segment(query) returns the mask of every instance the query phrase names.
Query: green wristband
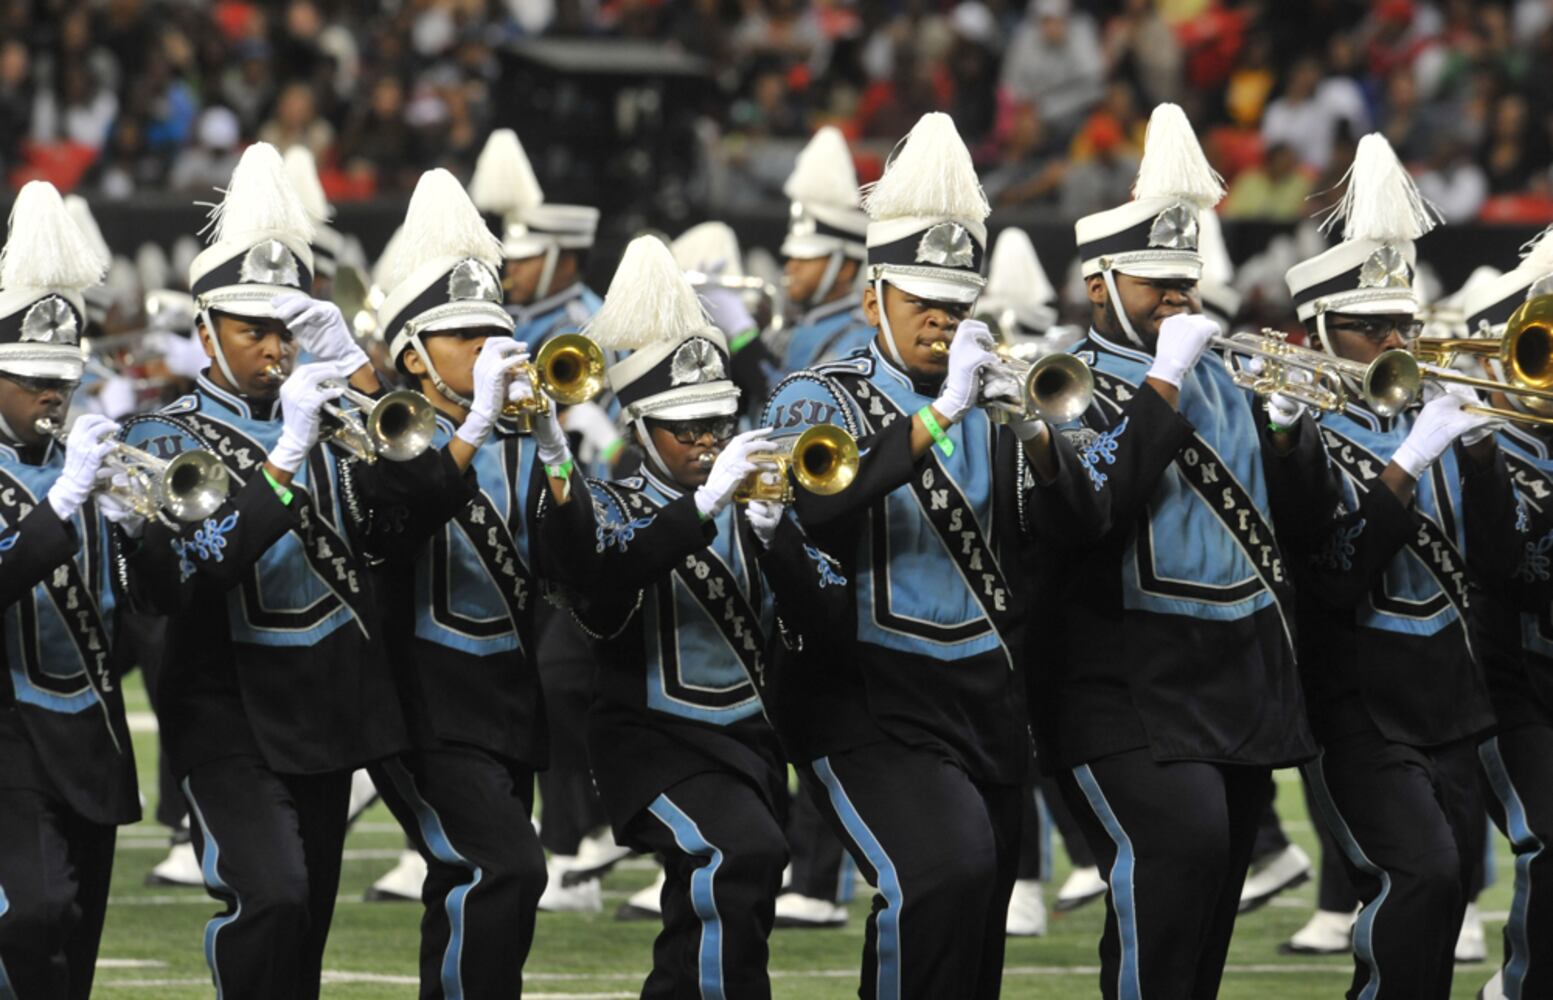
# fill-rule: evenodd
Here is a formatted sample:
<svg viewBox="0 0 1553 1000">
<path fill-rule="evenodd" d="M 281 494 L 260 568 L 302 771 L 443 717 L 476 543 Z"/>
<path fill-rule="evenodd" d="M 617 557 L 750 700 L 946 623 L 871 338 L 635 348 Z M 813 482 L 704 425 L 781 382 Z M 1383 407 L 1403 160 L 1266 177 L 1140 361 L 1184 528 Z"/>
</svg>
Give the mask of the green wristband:
<svg viewBox="0 0 1553 1000">
<path fill-rule="evenodd" d="M 729 339 L 729 351 L 730 355 L 737 353 L 751 342 L 759 337 L 761 330 L 757 327 L 752 327 Z"/>
<path fill-rule="evenodd" d="M 601 457 L 604 463 L 612 465 L 617 457 L 625 446 L 625 438 L 619 437 L 603 448 L 601 452 Z"/>
<path fill-rule="evenodd" d="M 936 444 L 946 458 L 953 455 L 955 448 L 954 444 L 940 425 L 930 406 L 924 406 L 917 413 Z"/>
<path fill-rule="evenodd" d="M 261 469 L 266 480 L 283 504 L 288 506 L 292 503 L 293 497 L 292 490 L 276 481 L 267 469 Z"/>
<path fill-rule="evenodd" d="M 554 479 L 565 480 L 569 479 L 574 467 L 574 459 L 568 458 L 565 462 L 559 465 L 554 465 L 546 464 L 544 468 L 548 477 Z"/>
</svg>

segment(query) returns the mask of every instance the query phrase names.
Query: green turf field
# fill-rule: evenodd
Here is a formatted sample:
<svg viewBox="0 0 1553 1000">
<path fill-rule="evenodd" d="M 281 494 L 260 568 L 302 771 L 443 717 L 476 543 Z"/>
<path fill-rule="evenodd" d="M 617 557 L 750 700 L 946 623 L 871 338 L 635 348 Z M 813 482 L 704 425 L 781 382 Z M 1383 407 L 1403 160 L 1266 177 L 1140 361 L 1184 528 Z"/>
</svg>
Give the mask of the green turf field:
<svg viewBox="0 0 1553 1000">
<path fill-rule="evenodd" d="M 193 998 L 213 995 L 201 949 L 202 927 L 217 906 L 199 889 L 145 888 L 144 875 L 166 853 L 165 831 L 149 820 L 121 830 L 114 884 L 97 977 L 97 995 L 130 998 Z M 416 996 L 418 904 L 361 903 L 362 890 L 392 865 L 404 841 L 385 809 L 377 805 L 363 819 L 349 839 L 338 907 L 326 956 L 324 997 L 407 998 Z M 648 968 L 654 925 L 614 922 L 612 912 L 627 895 L 651 881 L 654 873 L 644 860 L 624 864 L 605 881 L 605 915 L 541 914 L 526 977 L 529 997 L 634 997 Z M 1302 925 L 1313 905 L 1314 889 L 1309 883 L 1243 919 L 1238 926 L 1221 995 L 1227 998 L 1329 998 L 1341 996 L 1350 970 L 1347 959 L 1309 959 L 1280 956 L 1276 946 Z M 1095 954 L 1104 907 L 1098 903 L 1053 920 L 1046 938 L 1009 940 L 1004 980 L 1004 997 L 1061 998 L 1097 996 Z M 786 998 L 837 998 L 855 996 L 867 891 L 854 903 L 851 923 L 838 931 L 776 931 L 770 948 L 774 995 Z M 1453 997 L 1471 997 L 1490 975 L 1500 952 L 1499 936 L 1510 900 L 1510 857 L 1503 839 L 1494 835 L 1497 881 L 1479 901 L 1488 916 L 1490 964 L 1459 967 Z M 1287 832 L 1314 856 L 1316 851 L 1294 775 L 1280 783 L 1280 808 Z M 138 731 L 134 740 L 149 817 L 155 792 L 155 734 Z M 132 713 L 147 711 L 137 674 L 126 686 Z M 1058 857 L 1058 883 L 1065 875 L 1065 860 Z"/>
</svg>

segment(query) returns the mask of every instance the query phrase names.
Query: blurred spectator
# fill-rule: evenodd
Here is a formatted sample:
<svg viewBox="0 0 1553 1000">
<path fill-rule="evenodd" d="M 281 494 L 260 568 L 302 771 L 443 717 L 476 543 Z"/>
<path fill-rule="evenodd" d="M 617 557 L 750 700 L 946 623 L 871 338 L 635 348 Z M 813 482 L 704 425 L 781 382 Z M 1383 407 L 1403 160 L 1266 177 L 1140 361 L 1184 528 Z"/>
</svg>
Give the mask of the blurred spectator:
<svg viewBox="0 0 1553 1000">
<path fill-rule="evenodd" d="M 333 142 L 333 129 L 328 122 L 318 116 L 314 92 L 311 83 L 295 82 L 287 85 L 281 91 L 271 118 L 258 130 L 258 139 L 284 149 L 294 145 L 305 145 L 319 161 L 323 159 Z"/>
<path fill-rule="evenodd" d="M 1091 120 L 1076 139 L 1094 152 L 1090 159 L 1070 165 L 1063 176 L 1059 196 L 1060 210 L 1065 218 L 1075 218 L 1109 208 L 1129 200 L 1138 165 L 1138 158 L 1130 153 L 1121 130 L 1111 118 L 1102 116 Z"/>
<path fill-rule="evenodd" d="M 1006 111 L 999 165 L 982 173 L 983 189 L 994 207 L 1038 203 L 1054 203 L 1067 167 L 1065 156 L 1053 156 L 1038 109 L 1033 104 L 1014 104 Z"/>
<path fill-rule="evenodd" d="M 1133 80 L 1148 106 L 1167 101 L 1176 101 L 1180 90 L 1183 58 L 1180 46 L 1173 31 L 1150 0 L 1125 0 L 1122 11 L 1105 24 L 1104 53 L 1108 76 L 1113 80 L 1119 78 Z"/>
<path fill-rule="evenodd" d="M 950 110 L 962 135 L 973 150 L 992 130 L 998 110 L 999 44 L 997 21 L 990 9 L 978 0 L 969 0 L 954 7 L 948 22 L 953 32 L 953 41 L 947 60 L 954 96 Z"/>
<path fill-rule="evenodd" d="M 1261 121 L 1268 100 L 1277 80 L 1272 58 L 1272 40 L 1266 33 L 1258 33 L 1250 38 L 1241 53 L 1239 61 L 1230 76 L 1225 92 L 1225 107 L 1232 123 L 1242 128 L 1254 128 Z"/>
<path fill-rule="evenodd" d="M 402 186 L 399 182 L 417 176 L 414 135 L 404 118 L 404 94 L 402 86 L 396 78 L 386 75 L 371 84 L 369 104 L 355 110 L 340 141 L 337 159 L 352 174 L 372 176 L 379 188 Z"/>
<path fill-rule="evenodd" d="M 1498 194 L 1523 190 L 1547 162 L 1545 154 L 1546 143 L 1533 141 L 1527 101 L 1516 93 L 1503 96 L 1494 106 L 1489 134 L 1478 155 L 1487 175 L 1491 193 Z"/>
<path fill-rule="evenodd" d="M 29 134 L 31 117 L 34 98 L 30 74 L 31 60 L 26 46 L 16 38 L 0 43 L 0 170 L 7 170 L 19 160 L 22 138 Z"/>
<path fill-rule="evenodd" d="M 240 124 L 233 110 L 219 106 L 206 109 L 200 117 L 197 130 L 197 144 L 185 150 L 178 155 L 168 178 L 168 187 L 178 191 L 205 191 L 225 185 L 236 166 L 240 155 Z"/>
<path fill-rule="evenodd" d="M 1307 200 L 1311 191 L 1311 178 L 1301 167 L 1294 149 L 1287 144 L 1277 143 L 1265 149 L 1263 165 L 1242 172 L 1236 176 L 1221 210 L 1225 218 L 1288 222 L 1303 218 L 1308 210 Z"/>
<path fill-rule="evenodd" d="M 119 101 L 117 95 L 97 79 L 93 71 L 85 64 L 69 63 L 59 67 L 59 87 L 44 88 L 37 93 L 32 114 L 32 140 L 44 144 L 65 142 L 96 149 L 104 144 L 118 111 Z"/>
<path fill-rule="evenodd" d="M 1265 145 L 1289 144 L 1299 151 L 1304 163 L 1313 170 L 1320 171 L 1328 165 L 1332 151 L 1332 143 L 1340 128 L 1345 128 L 1349 135 L 1356 137 L 1367 132 L 1367 115 L 1354 90 L 1339 84 L 1329 89 L 1324 83 L 1321 64 L 1315 57 L 1305 56 L 1297 60 L 1291 68 L 1283 95 L 1269 104 L 1262 122 L 1261 134 Z"/>
<path fill-rule="evenodd" d="M 257 133 L 265 112 L 274 99 L 275 89 L 272 73 L 271 53 L 267 43 L 257 40 L 249 40 L 238 46 L 234 59 L 221 75 L 218 98 L 237 113 L 244 135 L 253 135 Z"/>
<path fill-rule="evenodd" d="M 1005 54 L 1002 82 L 1016 100 L 1037 103 L 1052 134 L 1063 137 L 1073 134 L 1102 93 L 1104 61 L 1095 26 L 1087 15 L 1073 13 L 1069 0 L 1030 0 L 1026 18 L 1018 26 Z"/>
<path fill-rule="evenodd" d="M 1426 155 L 1433 130 L 1418 99 L 1417 85 L 1413 73 L 1405 68 L 1393 72 L 1386 81 L 1386 88 L 1380 116 L 1379 128 L 1403 162 L 1420 160 Z"/>
<path fill-rule="evenodd" d="M 1476 219 L 1489 193 L 1488 179 L 1483 169 L 1472 159 L 1469 147 L 1455 136 L 1445 133 L 1437 140 L 1436 151 L 1427 168 L 1420 173 L 1417 179 L 1419 190 L 1438 210 L 1446 223 L 1461 223 Z"/>
</svg>

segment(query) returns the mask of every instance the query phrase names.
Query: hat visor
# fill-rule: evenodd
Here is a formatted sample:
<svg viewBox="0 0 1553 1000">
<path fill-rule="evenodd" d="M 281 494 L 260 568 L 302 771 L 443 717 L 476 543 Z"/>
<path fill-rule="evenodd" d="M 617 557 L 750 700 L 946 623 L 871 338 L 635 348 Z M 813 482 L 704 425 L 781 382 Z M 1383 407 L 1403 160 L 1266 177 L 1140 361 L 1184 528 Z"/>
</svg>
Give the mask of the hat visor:
<svg viewBox="0 0 1553 1000">
<path fill-rule="evenodd" d="M 917 275 L 892 275 L 887 272 L 883 280 L 903 292 L 933 302 L 944 302 L 964 304 L 974 303 L 982 293 L 981 285 L 960 280 L 925 277 Z"/>
<path fill-rule="evenodd" d="M 807 260 L 827 257 L 836 252 L 845 252 L 845 242 L 836 238 L 813 235 L 798 236 L 789 234 L 782 244 L 779 251 L 781 256 L 792 259 Z"/>
<path fill-rule="evenodd" d="M 78 351 L 73 349 L 38 350 L 36 345 L 25 345 L 28 349 L 26 353 L 10 352 L 0 349 L 0 372 L 26 378 L 80 382 L 84 373 L 84 362 Z"/>
<path fill-rule="evenodd" d="M 502 309 L 499 316 L 486 308 L 464 312 L 458 312 L 439 317 L 418 329 L 419 334 L 445 333 L 450 331 L 483 328 L 499 328 L 510 334 L 514 328 L 513 318 Z"/>
<path fill-rule="evenodd" d="M 720 380 L 695 386 L 684 386 L 639 400 L 632 404 L 625 415 L 629 420 L 639 417 L 657 420 L 675 421 L 734 415 L 738 412 L 740 390 L 730 381 Z"/>
<path fill-rule="evenodd" d="M 1372 290 L 1367 290 L 1363 297 L 1355 296 L 1352 301 L 1346 301 L 1343 294 L 1327 296 L 1326 312 L 1356 315 L 1394 315 L 1401 314 L 1414 315 L 1420 307 L 1415 293 L 1406 289 L 1396 289 L 1394 295 L 1376 296 Z"/>
<path fill-rule="evenodd" d="M 295 287 L 284 285 L 254 284 L 243 284 L 217 288 L 203 294 L 200 298 L 200 304 L 213 311 L 250 319 L 278 319 L 272 304 L 275 298 L 282 295 L 308 294 Z"/>
<path fill-rule="evenodd" d="M 1189 259 L 1184 256 L 1179 260 L 1168 259 L 1131 262 L 1120 262 L 1114 265 L 1114 271 L 1133 277 L 1149 279 L 1172 279 L 1200 281 L 1202 272 L 1201 258 Z"/>
</svg>

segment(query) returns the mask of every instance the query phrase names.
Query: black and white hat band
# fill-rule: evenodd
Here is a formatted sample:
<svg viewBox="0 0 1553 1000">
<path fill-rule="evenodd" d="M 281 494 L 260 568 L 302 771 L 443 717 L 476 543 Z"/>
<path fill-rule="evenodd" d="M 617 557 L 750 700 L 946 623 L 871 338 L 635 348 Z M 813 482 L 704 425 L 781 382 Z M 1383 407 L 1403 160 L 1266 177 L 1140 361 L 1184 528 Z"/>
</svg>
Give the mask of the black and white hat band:
<svg viewBox="0 0 1553 1000">
<path fill-rule="evenodd" d="M 313 274 L 307 263 L 278 239 L 268 239 L 254 245 L 213 267 L 194 280 L 191 291 L 198 299 L 221 289 L 244 285 L 283 286 L 310 293 L 313 282 Z"/>
</svg>

